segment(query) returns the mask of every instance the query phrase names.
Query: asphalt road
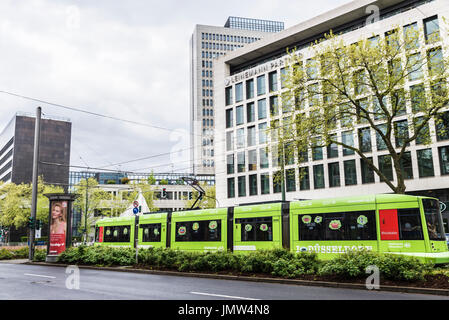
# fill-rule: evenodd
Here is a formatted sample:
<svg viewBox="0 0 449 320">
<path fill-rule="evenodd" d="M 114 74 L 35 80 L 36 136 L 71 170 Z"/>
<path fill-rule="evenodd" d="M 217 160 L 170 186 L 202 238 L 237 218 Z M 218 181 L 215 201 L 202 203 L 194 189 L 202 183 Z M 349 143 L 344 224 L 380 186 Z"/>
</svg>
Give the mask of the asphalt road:
<svg viewBox="0 0 449 320">
<path fill-rule="evenodd" d="M 58 267 L 16 264 L 0 262 L 0 300 L 204 300 L 231 300 L 235 301 L 276 300 L 409 300 L 449 300 L 447 296 L 428 295 L 404 293 L 317 287 L 225 280 L 143 274 L 138 273 L 79 269 L 79 282 L 75 278 L 73 271 L 66 273 L 66 268 Z M 79 283 L 79 290 L 75 287 Z"/>
</svg>

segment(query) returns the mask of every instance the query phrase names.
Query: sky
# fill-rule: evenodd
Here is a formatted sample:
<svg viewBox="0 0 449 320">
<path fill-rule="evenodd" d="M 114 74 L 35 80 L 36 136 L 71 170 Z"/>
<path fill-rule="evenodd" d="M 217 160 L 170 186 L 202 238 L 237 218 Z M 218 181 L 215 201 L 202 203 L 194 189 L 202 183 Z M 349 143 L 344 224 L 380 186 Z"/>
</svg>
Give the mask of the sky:
<svg viewBox="0 0 449 320">
<path fill-rule="evenodd" d="M 167 0 L 163 1 L 143 0 L 23 0 L 1 0 L 0 8 L 0 133 L 16 112 L 36 113 L 36 108 L 40 106 L 44 115 L 68 118 L 72 124 L 71 165 L 137 172 L 189 172 L 190 143 L 189 138 L 189 41 L 196 24 L 223 26 L 229 16 L 234 16 L 283 21 L 288 28 L 348 2 L 348 0 L 229 0 L 225 1 L 211 0 Z M 10 93 L 125 120 L 121 121 L 79 112 L 21 98 L 4 92 Z"/>
</svg>

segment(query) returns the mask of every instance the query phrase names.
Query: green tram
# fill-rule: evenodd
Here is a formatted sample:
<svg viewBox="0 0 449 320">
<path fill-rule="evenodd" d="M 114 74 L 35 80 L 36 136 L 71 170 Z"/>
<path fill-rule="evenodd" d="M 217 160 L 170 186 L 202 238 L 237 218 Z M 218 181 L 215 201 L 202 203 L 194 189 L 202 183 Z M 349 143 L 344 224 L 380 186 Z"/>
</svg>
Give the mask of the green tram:
<svg viewBox="0 0 449 320">
<path fill-rule="evenodd" d="M 198 251 L 216 251 L 227 250 L 238 253 L 266 249 L 283 248 L 295 252 L 315 252 L 321 260 L 331 259 L 344 252 L 362 250 L 413 256 L 436 264 L 449 263 L 449 253 L 438 199 L 405 195 L 383 194 L 363 196 L 278 203 L 271 203 L 224 208 L 144 214 L 140 216 L 119 218 L 106 218 L 96 222 L 96 244 L 104 246 L 154 247 Z"/>
</svg>

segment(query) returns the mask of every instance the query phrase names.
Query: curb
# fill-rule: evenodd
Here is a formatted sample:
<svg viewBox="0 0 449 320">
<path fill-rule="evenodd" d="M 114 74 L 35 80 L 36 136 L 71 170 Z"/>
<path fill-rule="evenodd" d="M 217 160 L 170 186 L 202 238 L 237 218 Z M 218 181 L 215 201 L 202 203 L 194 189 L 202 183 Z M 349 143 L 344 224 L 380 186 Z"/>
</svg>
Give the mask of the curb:
<svg viewBox="0 0 449 320">
<path fill-rule="evenodd" d="M 127 272 L 131 272 L 145 274 L 163 275 L 189 277 L 229 280 L 245 281 L 271 283 L 308 286 L 328 287 L 337 288 L 354 289 L 374 291 L 385 291 L 405 293 L 426 294 L 449 296 L 449 289 L 420 288 L 416 287 L 411 287 L 389 286 L 381 285 L 379 290 L 368 290 L 365 285 L 356 283 L 345 283 L 318 281 L 275 278 L 252 277 L 246 276 L 223 275 L 202 273 L 188 273 L 173 271 L 149 270 L 141 269 L 137 269 L 129 267 L 101 267 L 82 265 L 76 265 L 81 269 L 102 270 L 106 271 Z M 60 267 L 66 267 L 70 265 L 66 264 L 51 263 L 39 262 L 26 262 L 23 264 L 32 265 L 36 265 Z"/>
</svg>

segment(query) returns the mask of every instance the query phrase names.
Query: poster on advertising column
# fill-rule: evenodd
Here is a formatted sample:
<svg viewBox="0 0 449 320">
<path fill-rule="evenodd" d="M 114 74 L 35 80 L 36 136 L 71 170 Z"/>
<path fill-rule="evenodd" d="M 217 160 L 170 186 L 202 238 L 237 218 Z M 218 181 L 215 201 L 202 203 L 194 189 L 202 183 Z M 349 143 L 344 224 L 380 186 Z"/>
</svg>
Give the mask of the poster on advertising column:
<svg viewBox="0 0 449 320">
<path fill-rule="evenodd" d="M 49 248 L 48 255 L 58 255 L 65 251 L 66 247 L 67 223 L 67 217 L 68 201 L 52 201 L 51 206 L 51 218 L 50 225 L 49 244 Z"/>
<path fill-rule="evenodd" d="M 49 198 L 48 240 L 47 247 L 47 255 L 46 262 L 55 262 L 58 256 L 68 248 L 71 246 L 72 238 L 72 234 L 71 211 L 72 203 L 77 196 L 73 194 L 45 194 L 45 196 Z"/>
</svg>

